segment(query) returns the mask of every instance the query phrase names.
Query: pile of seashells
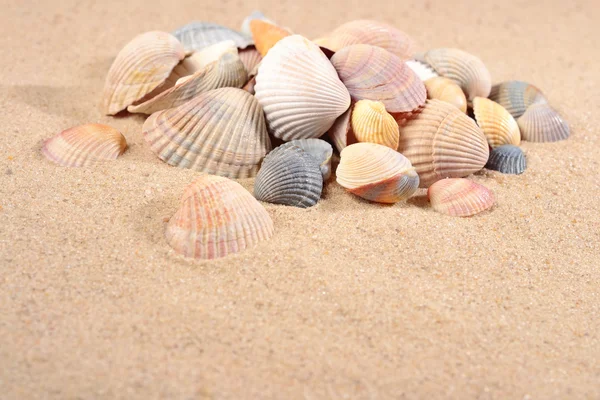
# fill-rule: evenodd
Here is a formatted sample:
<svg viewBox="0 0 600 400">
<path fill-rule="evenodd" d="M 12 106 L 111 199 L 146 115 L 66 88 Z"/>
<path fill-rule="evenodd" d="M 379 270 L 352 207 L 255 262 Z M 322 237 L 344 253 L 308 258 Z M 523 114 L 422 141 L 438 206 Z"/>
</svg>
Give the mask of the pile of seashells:
<svg viewBox="0 0 600 400">
<path fill-rule="evenodd" d="M 415 42 L 404 32 L 381 22 L 362 20 L 347 22 L 322 38 L 312 41 L 278 25 L 257 11 L 244 20 L 240 32 L 212 23 L 193 22 L 170 34 L 154 30 L 137 36 L 122 49 L 108 72 L 102 100 L 102 111 L 110 116 L 125 111 L 149 115 L 141 131 L 151 150 L 169 165 L 204 172 L 184 192 L 181 205 L 166 227 L 166 240 L 179 253 L 193 258 L 211 259 L 235 253 L 273 236 L 273 222 L 260 201 L 299 207 L 314 207 L 331 175 L 332 144 L 341 153 L 335 180 L 350 193 L 373 202 L 394 203 L 410 198 L 419 188 L 428 188 L 427 194 L 434 210 L 453 216 L 470 216 L 492 207 L 495 201 L 490 189 L 463 178 L 485 168 L 509 174 L 520 174 L 526 169 L 526 158 L 519 147 L 521 140 L 544 142 L 563 140 L 569 136 L 569 127 L 549 104 L 539 89 L 525 82 L 511 81 L 492 86 L 491 76 L 481 59 L 462 50 L 441 47 L 417 55 Z M 66 166 L 83 166 L 117 158 L 128 147 L 122 134 L 106 125 L 88 124 L 66 130 L 45 142 L 42 151 L 48 159 Z M 232 179 L 256 177 L 253 196 Z"/>
</svg>

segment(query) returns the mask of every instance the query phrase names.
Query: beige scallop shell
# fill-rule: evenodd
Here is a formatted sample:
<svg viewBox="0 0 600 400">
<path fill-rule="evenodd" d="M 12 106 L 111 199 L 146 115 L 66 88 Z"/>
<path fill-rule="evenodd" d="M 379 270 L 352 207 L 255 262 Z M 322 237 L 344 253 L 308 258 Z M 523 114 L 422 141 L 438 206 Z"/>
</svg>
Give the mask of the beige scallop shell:
<svg viewBox="0 0 600 400">
<path fill-rule="evenodd" d="M 340 152 L 349 145 L 358 142 L 351 128 L 351 116 L 353 108 L 354 107 L 350 107 L 345 113 L 338 117 L 332 127 L 328 130 L 328 135 L 336 148 Z"/>
<path fill-rule="evenodd" d="M 453 179 L 445 179 L 438 181 L 429 187 L 428 192 L 428 197 L 434 210 L 451 216 L 466 217 L 474 215 L 490 208 L 494 205 L 495 201 L 494 195 L 488 188 L 467 179 L 459 178 Z"/>
<path fill-rule="evenodd" d="M 486 98 L 476 97 L 473 101 L 473 110 L 476 122 L 482 130 L 490 146 L 493 148 L 506 144 L 519 145 L 521 140 L 521 136 L 519 128 L 515 120 L 506 109 L 497 103 Z"/>
<path fill-rule="evenodd" d="M 386 110 L 382 102 L 367 100 L 362 100 L 355 103 L 351 119 L 351 126 L 356 138 L 360 142 L 367 142 L 380 144 L 396 150 L 399 142 L 399 128 L 395 119 Z"/>
<path fill-rule="evenodd" d="M 569 124 L 551 107 L 546 103 L 537 103 L 528 107 L 526 111 L 517 121 L 523 140 L 534 142 L 552 142 L 564 140 L 568 138 L 570 134 Z"/>
<path fill-rule="evenodd" d="M 428 98 L 444 101 L 455 106 L 465 114 L 467 110 L 467 101 L 464 93 L 460 87 L 453 81 L 447 78 L 437 76 L 439 77 L 432 77 L 424 82 L 428 94 Z"/>
<path fill-rule="evenodd" d="M 247 74 L 249 78 L 255 76 L 257 71 L 256 67 L 259 65 L 262 60 L 262 57 L 256 48 L 250 46 L 249 48 L 239 51 L 239 57 L 246 69 Z"/>
</svg>

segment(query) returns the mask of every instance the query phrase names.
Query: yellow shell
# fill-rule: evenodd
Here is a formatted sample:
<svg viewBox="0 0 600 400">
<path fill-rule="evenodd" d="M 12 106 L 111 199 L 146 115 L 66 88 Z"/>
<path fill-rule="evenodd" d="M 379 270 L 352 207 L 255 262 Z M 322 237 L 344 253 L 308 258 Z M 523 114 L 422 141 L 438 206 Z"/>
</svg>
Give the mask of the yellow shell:
<svg viewBox="0 0 600 400">
<path fill-rule="evenodd" d="M 447 102 L 455 106 L 465 114 L 467 110 L 467 101 L 464 93 L 458 85 L 448 78 L 437 76 L 439 77 L 433 77 L 424 81 L 425 87 L 426 87 L 429 99 L 435 99 Z"/>
<path fill-rule="evenodd" d="M 352 121 L 352 129 L 356 137 L 359 142 L 367 142 L 380 144 L 396 150 L 398 146 L 399 138 L 399 128 L 395 119 L 387 112 L 383 103 L 369 100 L 361 100 L 355 104 L 351 119 Z"/>
<path fill-rule="evenodd" d="M 429 187 L 428 192 L 428 197 L 435 211 L 452 216 L 465 217 L 474 215 L 490 208 L 494 205 L 495 201 L 493 193 L 484 186 L 469 180 L 460 178 L 453 179 L 445 179 L 438 181 Z"/>
<path fill-rule="evenodd" d="M 258 19 L 253 19 L 250 23 L 250 28 L 256 48 L 263 58 L 268 52 L 277 42 L 283 38 L 292 35 L 289 31 L 276 25 L 266 21 Z"/>
<path fill-rule="evenodd" d="M 493 148 L 506 144 L 519 145 L 521 141 L 521 136 L 518 124 L 509 112 L 499 104 L 486 98 L 476 97 L 473 101 L 473 108 L 476 121 L 482 130 L 490 146 Z"/>
</svg>

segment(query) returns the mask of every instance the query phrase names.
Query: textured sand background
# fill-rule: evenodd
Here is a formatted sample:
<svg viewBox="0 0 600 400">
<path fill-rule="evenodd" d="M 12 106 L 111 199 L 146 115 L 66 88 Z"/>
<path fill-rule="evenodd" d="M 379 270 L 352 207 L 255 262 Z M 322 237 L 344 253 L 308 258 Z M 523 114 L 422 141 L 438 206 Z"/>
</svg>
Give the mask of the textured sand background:
<svg viewBox="0 0 600 400">
<path fill-rule="evenodd" d="M 4 399 L 49 398 L 204 398 L 227 399 L 252 398 L 479 398 L 544 399 L 600 398 L 600 292 L 599 64 L 600 7 L 596 1 L 374 1 L 358 2 L 292 1 L 26 1 L 2 0 L 0 20 L 0 263 L 0 397 Z M 193 19 L 210 20 L 237 28 L 245 15 L 257 8 L 295 31 L 313 38 L 348 20 L 361 17 L 383 19 L 412 34 L 424 48 L 455 45 L 477 54 L 486 62 L 495 81 L 518 78 L 536 83 L 572 125 L 572 138 L 556 144 L 524 144 L 530 166 L 522 177 L 483 172 L 473 178 L 495 191 L 498 205 L 490 212 L 468 219 L 455 219 L 435 213 L 421 196 L 393 207 L 370 204 L 344 193 L 333 181 L 318 206 L 308 210 L 266 205 L 277 229 L 273 240 L 239 255 L 212 262 L 191 261 L 175 255 L 163 239 L 163 219 L 175 213 L 182 190 L 198 173 L 169 167 L 153 156 L 141 135 L 142 117 L 109 118 L 99 115 L 98 106 L 106 72 L 119 49 L 139 32 L 157 29 L 170 31 Z M 40 156 L 41 141 L 68 127 L 85 122 L 109 123 L 122 131 L 131 147 L 118 161 L 96 169 L 68 169 L 54 165 Z M 241 181 L 250 190 L 254 181 Z"/>
</svg>

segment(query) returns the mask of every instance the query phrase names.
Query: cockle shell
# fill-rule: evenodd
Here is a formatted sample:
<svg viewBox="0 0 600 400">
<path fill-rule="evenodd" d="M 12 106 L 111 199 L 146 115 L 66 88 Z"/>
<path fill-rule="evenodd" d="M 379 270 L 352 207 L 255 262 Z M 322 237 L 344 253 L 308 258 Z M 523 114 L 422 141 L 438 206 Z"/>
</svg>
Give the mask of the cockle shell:
<svg viewBox="0 0 600 400">
<path fill-rule="evenodd" d="M 168 222 L 165 232 L 165 236 L 168 243 L 177 253 L 198 259 L 213 259 L 223 257 L 254 246 L 260 242 L 271 238 L 273 233 L 273 222 L 264 207 L 247 191 L 239 184 L 226 178 L 212 175 L 202 175 L 188 186 L 184 193 L 178 210 Z"/>
<path fill-rule="evenodd" d="M 567 139 L 570 134 L 570 130 L 566 121 L 551 107 L 546 103 L 537 103 L 528 107 L 525 113 L 516 120 L 521 131 L 522 139 L 533 142 L 553 142 Z"/>
<path fill-rule="evenodd" d="M 489 98 L 501 105 L 516 119 L 523 115 L 529 106 L 538 103 L 545 103 L 547 102 L 542 92 L 536 87 L 529 83 L 521 81 L 507 81 L 493 86 L 490 93 Z"/>
<path fill-rule="evenodd" d="M 204 93 L 179 106 L 152 114 L 145 122 L 143 128 L 144 137 L 159 158 L 171 165 L 233 178 L 251 177 L 257 173 L 260 162 L 271 148 L 271 144 L 266 128 L 262 109 L 254 97 L 247 92 L 237 88 L 221 88 Z"/>
<path fill-rule="evenodd" d="M 337 150 L 340 152 L 349 145 L 358 142 L 351 128 L 351 121 L 352 107 L 339 117 L 338 117 L 332 127 L 328 130 L 328 135 L 332 141 Z"/>
<path fill-rule="evenodd" d="M 396 150 L 399 142 L 399 128 L 395 119 L 386 110 L 382 102 L 367 100 L 360 100 L 354 106 L 351 119 L 351 126 L 355 136 L 359 142 L 367 142 L 380 144 Z"/>
<path fill-rule="evenodd" d="M 524 172 L 526 168 L 526 159 L 524 153 L 518 146 L 507 144 L 506 145 L 502 145 L 495 148 L 490 152 L 490 156 L 485 168 L 492 170 L 498 171 L 505 174 L 520 174 Z"/>
<path fill-rule="evenodd" d="M 421 187 L 429 187 L 432 183 L 447 177 L 463 177 L 482 169 L 488 160 L 489 152 L 488 144 L 483 133 L 474 121 L 455 107 L 445 102 L 438 100 L 428 100 L 423 110 L 414 118 L 408 121 L 400 130 L 400 139 L 398 151 L 409 159 L 419 175 Z"/>
<path fill-rule="evenodd" d="M 473 100 L 476 96 L 483 97 L 488 97 L 491 89 L 491 77 L 489 71 L 481 60 L 477 57 L 462 50 L 450 48 L 440 48 L 431 50 L 425 53 L 424 57 L 424 61 L 430 65 L 440 75 L 452 80 L 460 86 L 465 93 L 469 101 Z"/>
<path fill-rule="evenodd" d="M 493 148 L 506 144 L 519 145 L 521 141 L 521 136 L 518 124 L 509 112 L 499 104 L 486 98 L 476 96 L 473 100 L 473 109 L 476 122 L 482 130 L 489 144 Z"/>
<path fill-rule="evenodd" d="M 276 137 L 288 141 L 294 139 L 319 137 L 331 127 L 337 118 L 350 107 L 350 96 L 330 62 L 317 45 L 299 35 L 292 35 L 282 39 L 271 49 L 260 65 L 255 87 L 256 97 L 263 108 L 270 132 Z"/>
<path fill-rule="evenodd" d="M 368 200 L 383 203 L 394 203 L 408 198 L 419 188 L 419 177 L 408 159 L 401 154 L 385 146 L 372 143 L 357 143 L 348 146 L 342 150 L 340 162 L 336 172 L 337 182 L 349 192 Z"/>
<path fill-rule="evenodd" d="M 460 87 L 453 81 L 447 78 L 438 76 L 427 79 L 424 83 L 427 90 L 429 100 L 430 99 L 435 99 L 444 101 L 455 106 L 465 114 L 467 110 L 467 101 L 464 93 Z"/>
<path fill-rule="evenodd" d="M 258 10 L 255 10 L 243 20 L 240 31 L 245 35 L 252 38 L 252 34 L 250 26 L 251 21 L 256 20 L 260 20 L 275 24 L 275 23 L 264 15 L 264 13 Z"/>
<path fill-rule="evenodd" d="M 296 146 L 281 146 L 276 148 L 266 156 L 257 175 L 254 187 L 254 195 L 259 200 L 271 203 L 288 205 L 303 208 L 314 206 L 320 198 L 323 186 L 323 180 L 318 161 L 308 153 Z"/>
<path fill-rule="evenodd" d="M 417 60 L 407 60 L 406 65 L 424 82 L 432 78 L 439 76 L 432 67 L 425 63 L 421 61 Z"/>
<path fill-rule="evenodd" d="M 354 101 L 365 99 L 383 102 L 387 111 L 391 113 L 409 113 L 417 109 L 425 103 L 426 97 L 426 91 L 422 81 L 416 75 L 400 58 L 384 49 L 369 45 L 358 44 L 346 47 L 335 53 L 331 61 Z"/>
<path fill-rule="evenodd" d="M 313 157 L 318 162 L 323 177 L 323 181 L 326 181 L 331 175 L 331 158 L 333 153 L 333 149 L 331 145 L 325 141 L 320 139 L 311 138 L 309 139 L 301 139 L 293 140 L 282 145 L 279 147 L 295 146 L 300 148 Z"/>
<path fill-rule="evenodd" d="M 474 215 L 490 208 L 494 205 L 495 201 L 493 193 L 484 186 L 476 183 L 467 179 L 456 178 L 454 179 L 446 179 L 440 180 L 433 184 L 428 190 L 428 197 L 434 210 L 451 216 L 466 217 Z"/>
<path fill-rule="evenodd" d="M 157 31 L 152 31 L 137 36 L 122 49 L 111 66 L 106 79 L 102 100 L 102 111 L 108 115 L 114 115 L 141 99 L 165 82 L 173 69 L 185 55 L 184 49 L 177 39 L 168 33 Z"/>
<path fill-rule="evenodd" d="M 255 45 L 260 54 L 264 57 L 268 52 L 277 42 L 283 38 L 291 35 L 291 32 L 274 24 L 259 19 L 255 19 L 250 22 L 250 27 Z"/>
<path fill-rule="evenodd" d="M 223 26 L 214 23 L 206 22 L 198 22 L 194 21 L 178 29 L 172 33 L 183 45 L 187 52 L 199 51 L 204 48 L 223 41 L 229 40 L 233 40 L 238 48 L 243 49 L 253 44 L 252 39 L 244 34 Z"/>
<path fill-rule="evenodd" d="M 260 63 L 262 61 L 262 57 L 258 51 L 255 47 L 250 47 L 239 51 L 239 57 L 246 69 L 249 78 L 250 78 L 256 75 L 257 67 Z"/>
<path fill-rule="evenodd" d="M 118 131 L 110 126 L 98 124 L 85 124 L 68 129 L 49 139 L 43 144 L 42 153 L 45 157 L 54 162 L 63 166 L 74 167 L 88 166 L 115 159 L 125 151 L 127 147 L 126 141 L 123 135 Z"/>
</svg>

